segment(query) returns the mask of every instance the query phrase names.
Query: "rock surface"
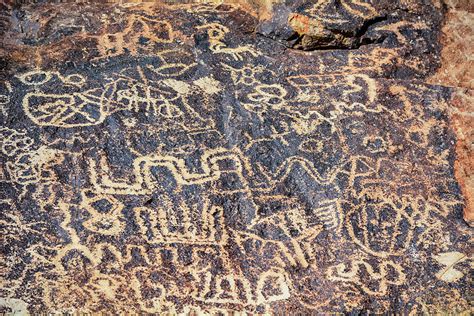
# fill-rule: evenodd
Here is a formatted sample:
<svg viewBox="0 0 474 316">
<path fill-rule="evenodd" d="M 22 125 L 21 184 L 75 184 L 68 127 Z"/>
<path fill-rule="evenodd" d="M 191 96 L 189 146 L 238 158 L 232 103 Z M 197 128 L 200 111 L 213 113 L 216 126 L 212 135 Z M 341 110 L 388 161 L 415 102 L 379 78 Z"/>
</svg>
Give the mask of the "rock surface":
<svg viewBox="0 0 474 316">
<path fill-rule="evenodd" d="M 117 4 L 0 4 L 0 125 L 0 197 L 1 267 L 0 312 L 175 313 L 191 312 L 218 313 L 241 311 L 252 313 L 422 313 L 471 311 L 472 231 L 461 218 L 472 216 L 472 76 L 450 62 L 449 47 L 460 45 L 468 53 L 473 47 L 452 39 L 449 21 L 466 21 L 469 10 L 459 13 L 461 3 L 446 5 L 438 1 L 327 1 L 284 1 L 274 5 L 271 13 L 261 15 L 245 10 L 253 4 L 167 4 L 161 3 Z"/>
<path fill-rule="evenodd" d="M 473 97 L 474 81 L 474 63 L 473 59 L 474 53 L 474 11 L 474 3 L 469 1 L 447 1 L 448 10 L 442 30 L 442 39 L 443 47 L 441 55 L 442 59 L 441 67 L 429 78 L 429 82 L 449 86 L 454 91 L 450 109 L 451 125 L 456 134 L 457 141 L 456 146 L 456 160 L 455 165 L 456 177 L 461 187 L 465 199 L 464 218 L 470 225 L 474 226 L 474 131 L 474 101 Z"/>
</svg>

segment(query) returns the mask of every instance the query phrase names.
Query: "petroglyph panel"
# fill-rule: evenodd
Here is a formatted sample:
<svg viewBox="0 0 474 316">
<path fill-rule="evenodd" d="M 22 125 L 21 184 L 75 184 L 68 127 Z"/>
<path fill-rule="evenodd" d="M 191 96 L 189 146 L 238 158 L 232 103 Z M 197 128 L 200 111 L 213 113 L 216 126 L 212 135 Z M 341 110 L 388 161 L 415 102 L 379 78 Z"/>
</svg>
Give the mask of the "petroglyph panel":
<svg viewBox="0 0 474 316">
<path fill-rule="evenodd" d="M 472 232 L 460 218 L 465 203 L 454 174 L 456 139 L 448 119 L 452 89 L 419 81 L 436 66 L 437 30 L 442 16 L 436 5 L 414 1 L 343 1 L 290 2 L 286 25 L 298 34 L 282 45 L 283 31 L 271 23 L 262 22 L 237 5 L 140 3 L 112 4 L 34 4 L 17 7 L 0 4 L 20 27 L 10 26 L 5 30 L 6 56 L 0 55 L 0 97 L 0 230 L 2 238 L 0 313 L 193 313 L 212 314 L 242 312 L 251 314 L 334 313 L 432 313 L 442 310 L 468 311 L 470 275 L 472 268 Z"/>
</svg>

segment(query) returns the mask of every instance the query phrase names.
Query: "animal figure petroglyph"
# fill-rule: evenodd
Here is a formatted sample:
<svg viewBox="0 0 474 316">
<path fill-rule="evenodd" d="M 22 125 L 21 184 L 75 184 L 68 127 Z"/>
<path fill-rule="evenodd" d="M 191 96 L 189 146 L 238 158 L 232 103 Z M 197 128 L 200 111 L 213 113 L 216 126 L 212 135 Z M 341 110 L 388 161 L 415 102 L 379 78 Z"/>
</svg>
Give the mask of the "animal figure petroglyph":
<svg viewBox="0 0 474 316">
<path fill-rule="evenodd" d="M 248 46 L 240 46 L 235 48 L 231 48 L 224 42 L 225 34 L 229 33 L 229 29 L 225 26 L 221 24 L 217 23 L 211 23 L 201 26 L 199 26 L 198 29 L 207 29 L 207 33 L 209 37 L 210 49 L 213 52 L 219 54 L 219 53 L 231 55 L 235 60 L 244 60 L 245 55 L 248 54 L 256 58 L 259 54 L 257 50 L 252 47 Z"/>
<path fill-rule="evenodd" d="M 300 52 L 275 45 L 275 41 L 250 37 L 240 31 L 259 22 L 236 5 L 198 4 L 130 4 L 104 7 L 104 15 L 97 19 L 88 11 L 78 13 L 89 25 L 78 25 L 61 19 L 69 14 L 37 6 L 43 37 L 32 45 L 23 40 L 26 57 L 32 48 L 35 59 L 0 84 L 0 227 L 5 240 L 0 309 L 14 312 L 101 313 L 199 314 L 234 313 L 268 314 L 291 310 L 297 313 L 342 313 L 376 306 L 375 313 L 388 313 L 393 306 L 426 306 L 425 297 L 434 298 L 437 290 L 446 291 L 441 300 L 466 301 L 458 292 L 464 288 L 472 262 L 467 248 L 469 231 L 454 224 L 463 202 L 453 175 L 454 140 L 448 117 L 449 89 L 409 79 L 426 77 L 433 64 L 412 45 L 425 44 L 435 38 L 427 26 L 437 24 L 421 14 L 418 22 L 405 21 L 406 12 L 397 8 L 397 15 L 380 22 L 386 14 L 372 1 L 322 1 L 305 4 L 297 15 L 306 16 L 315 27 L 364 23 L 364 36 L 374 42 L 359 49 Z M 70 34 L 49 33 L 59 22 L 76 30 Z M 411 6 L 406 1 L 393 7 Z"/>
</svg>

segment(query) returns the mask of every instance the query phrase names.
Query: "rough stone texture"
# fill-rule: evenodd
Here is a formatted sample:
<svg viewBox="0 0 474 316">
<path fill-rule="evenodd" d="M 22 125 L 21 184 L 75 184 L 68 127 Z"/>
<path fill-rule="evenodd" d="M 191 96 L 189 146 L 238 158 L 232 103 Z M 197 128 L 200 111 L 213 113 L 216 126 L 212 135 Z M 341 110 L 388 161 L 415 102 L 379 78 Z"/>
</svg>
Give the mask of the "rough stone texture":
<svg viewBox="0 0 474 316">
<path fill-rule="evenodd" d="M 446 16 L 446 23 L 442 30 L 442 38 L 443 46 L 441 67 L 431 79 L 433 83 L 441 84 L 450 86 L 470 89 L 474 89 L 474 45 L 471 44 L 474 42 L 474 13 L 462 10 L 449 10 Z"/>
<path fill-rule="evenodd" d="M 36 4 L 17 6 L 1 3 L 0 34 L 3 38 L 0 53 L 0 190 L 1 270 L 0 311 L 26 312 L 138 313 L 181 312 L 225 313 L 237 310 L 252 313 L 381 313 L 386 312 L 421 313 L 450 312 L 467 314 L 471 311 L 472 231 L 462 219 L 462 212 L 469 213 L 471 191 L 468 165 L 472 146 L 472 90 L 465 84 L 472 78 L 460 68 L 444 64 L 436 72 L 450 45 L 460 45 L 445 39 L 444 51 L 438 41 L 446 7 L 439 1 L 340 1 L 285 1 L 274 6 L 275 14 L 250 14 L 236 5 L 197 4 L 167 5 L 160 3 L 132 4 Z M 447 82 L 444 70 L 456 72 L 456 83 Z"/>
<path fill-rule="evenodd" d="M 464 217 L 467 222 L 474 226 L 474 128 L 474 103 L 473 97 L 474 82 L 473 78 L 474 74 L 474 44 L 474 3 L 467 1 L 449 1 L 447 4 L 448 10 L 442 30 L 442 35 L 441 39 L 443 46 L 441 54 L 442 60 L 441 66 L 434 75 L 429 78 L 429 82 L 450 86 L 453 91 L 449 109 L 451 124 L 456 134 L 457 141 L 456 148 L 455 174 L 463 192 L 465 202 Z"/>
<path fill-rule="evenodd" d="M 474 226 L 474 150 L 473 146 L 474 142 L 474 119 L 473 115 L 474 111 L 474 94 L 473 90 L 465 89 L 457 89 L 452 98 L 450 110 L 450 119 L 451 125 L 456 134 L 457 141 L 456 147 L 455 175 L 461 188 L 465 200 L 464 215 L 464 219 L 472 226 Z"/>
</svg>

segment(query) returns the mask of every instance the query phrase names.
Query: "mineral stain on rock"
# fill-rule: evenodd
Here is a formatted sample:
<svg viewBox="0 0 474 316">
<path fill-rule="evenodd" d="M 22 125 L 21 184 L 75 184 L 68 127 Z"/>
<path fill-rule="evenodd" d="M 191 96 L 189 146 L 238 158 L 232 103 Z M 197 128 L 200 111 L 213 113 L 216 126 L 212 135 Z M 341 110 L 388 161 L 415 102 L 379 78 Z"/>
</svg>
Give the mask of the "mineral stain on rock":
<svg viewBox="0 0 474 316">
<path fill-rule="evenodd" d="M 453 8 L 438 1 L 286 1 L 274 4 L 272 14 L 260 15 L 248 11 L 255 2 L 173 4 L 157 2 L 116 4 L 74 3 L 0 4 L 0 66 L 0 202 L 1 262 L 0 313 L 198 313 L 221 314 L 240 312 L 255 314 L 402 312 L 406 313 L 469 312 L 472 262 L 472 232 L 461 216 L 472 217 L 468 147 L 472 137 L 468 135 L 470 90 L 448 82 L 437 70 L 446 53 L 439 39 L 446 10 Z"/>
</svg>

